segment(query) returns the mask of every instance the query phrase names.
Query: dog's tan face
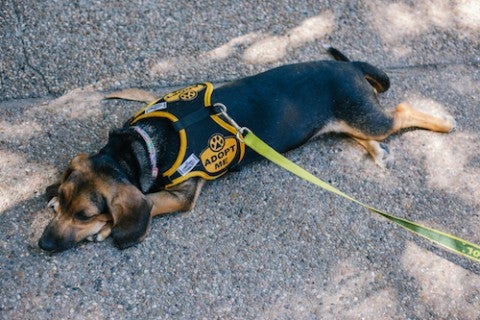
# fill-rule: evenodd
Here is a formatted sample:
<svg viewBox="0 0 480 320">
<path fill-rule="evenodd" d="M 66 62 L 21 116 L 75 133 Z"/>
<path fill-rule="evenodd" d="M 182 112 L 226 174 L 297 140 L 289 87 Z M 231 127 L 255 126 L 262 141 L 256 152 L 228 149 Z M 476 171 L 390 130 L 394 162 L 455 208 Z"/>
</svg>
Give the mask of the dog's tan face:
<svg viewBox="0 0 480 320">
<path fill-rule="evenodd" d="M 119 247 L 123 248 L 135 244 L 143 239 L 148 229 L 150 222 L 150 212 L 152 205 L 138 189 L 134 186 L 106 173 L 101 167 L 95 166 L 95 161 L 86 155 L 80 155 L 72 159 L 49 205 L 55 212 L 55 217 L 46 228 L 39 242 L 39 246 L 46 251 L 61 251 L 72 247 L 79 242 L 85 239 L 89 240 L 102 241 L 111 234 Z"/>
</svg>

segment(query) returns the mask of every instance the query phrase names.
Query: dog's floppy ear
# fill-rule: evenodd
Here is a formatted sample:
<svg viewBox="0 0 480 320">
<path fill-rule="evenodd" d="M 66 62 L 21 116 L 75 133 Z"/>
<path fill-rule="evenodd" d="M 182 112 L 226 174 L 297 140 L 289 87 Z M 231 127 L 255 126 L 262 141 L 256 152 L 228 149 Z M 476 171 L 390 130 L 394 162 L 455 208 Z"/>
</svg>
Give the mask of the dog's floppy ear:
<svg viewBox="0 0 480 320">
<path fill-rule="evenodd" d="M 57 196 L 58 196 L 58 191 L 60 184 L 61 183 L 57 183 L 50 185 L 46 187 L 45 194 L 47 201 L 49 201 L 53 198 Z"/>
<path fill-rule="evenodd" d="M 150 200 L 145 197 L 139 189 L 132 185 L 120 185 L 117 193 L 112 198 L 110 206 L 110 210 L 113 220 L 112 236 L 116 245 L 121 249 L 125 249 L 138 243 L 144 239 L 149 228 L 150 227 L 151 217 L 150 213 L 153 205 Z"/>
<path fill-rule="evenodd" d="M 62 183 L 71 175 L 75 168 L 80 167 L 85 167 L 85 163 L 86 164 L 89 157 L 87 154 L 80 154 L 75 157 L 71 159 L 69 165 L 63 174 L 61 179 L 60 182 L 55 183 L 46 187 L 45 196 L 46 194 L 47 201 L 48 201 L 55 197 L 59 195 L 59 188 Z"/>
</svg>

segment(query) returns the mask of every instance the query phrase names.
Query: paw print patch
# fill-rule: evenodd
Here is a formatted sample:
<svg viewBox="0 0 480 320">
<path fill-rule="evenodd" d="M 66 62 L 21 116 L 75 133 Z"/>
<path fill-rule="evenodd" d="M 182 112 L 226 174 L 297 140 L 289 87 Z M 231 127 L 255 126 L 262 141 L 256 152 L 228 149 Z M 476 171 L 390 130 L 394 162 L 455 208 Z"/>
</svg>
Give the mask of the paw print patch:
<svg viewBox="0 0 480 320">
<path fill-rule="evenodd" d="M 162 98 L 166 102 L 175 102 L 180 100 L 183 101 L 190 101 L 195 99 L 200 91 L 201 91 L 206 87 L 202 84 L 196 84 L 198 85 L 194 85 L 177 90 L 167 94 Z"/>
<path fill-rule="evenodd" d="M 233 136 L 225 137 L 217 132 L 211 136 L 208 142 L 208 147 L 201 153 L 200 158 L 203 166 L 207 172 L 212 173 L 216 173 L 226 168 L 235 160 L 238 148 L 238 140 Z"/>
</svg>

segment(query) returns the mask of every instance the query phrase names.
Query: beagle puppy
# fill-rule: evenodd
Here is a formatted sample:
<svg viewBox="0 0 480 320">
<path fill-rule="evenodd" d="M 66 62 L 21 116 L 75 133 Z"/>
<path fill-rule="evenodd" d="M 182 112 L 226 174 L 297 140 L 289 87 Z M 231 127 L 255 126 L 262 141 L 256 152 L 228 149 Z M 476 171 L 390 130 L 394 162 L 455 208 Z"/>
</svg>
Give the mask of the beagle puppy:
<svg viewBox="0 0 480 320">
<path fill-rule="evenodd" d="M 405 103 L 400 103 L 391 111 L 383 111 L 376 94 L 386 91 L 390 85 L 388 75 L 381 70 L 365 62 L 350 61 L 338 50 L 329 47 L 328 52 L 338 61 L 316 61 L 283 66 L 232 82 L 215 89 L 210 83 L 200 83 L 168 94 L 151 102 L 125 123 L 124 127 L 111 132 L 107 143 L 101 150 L 91 155 L 81 154 L 72 159 L 59 183 L 48 188 L 49 205 L 55 212 L 55 216 L 45 229 L 39 241 L 39 247 L 49 252 L 65 250 L 84 240 L 101 241 L 110 236 L 121 250 L 136 244 L 143 240 L 148 232 L 152 217 L 173 212 L 187 211 L 193 208 L 205 181 L 215 179 L 232 170 L 259 159 L 259 155 L 246 147 L 236 134 L 236 130 L 222 114 L 222 108 L 226 106 L 229 116 L 242 126 L 246 127 L 279 152 L 284 152 L 300 146 L 310 139 L 326 132 L 346 133 L 362 145 L 379 165 L 388 167 L 393 157 L 378 143 L 403 128 L 415 127 L 440 132 L 449 132 L 455 127 L 453 118 L 439 118 L 417 111 Z"/>
</svg>

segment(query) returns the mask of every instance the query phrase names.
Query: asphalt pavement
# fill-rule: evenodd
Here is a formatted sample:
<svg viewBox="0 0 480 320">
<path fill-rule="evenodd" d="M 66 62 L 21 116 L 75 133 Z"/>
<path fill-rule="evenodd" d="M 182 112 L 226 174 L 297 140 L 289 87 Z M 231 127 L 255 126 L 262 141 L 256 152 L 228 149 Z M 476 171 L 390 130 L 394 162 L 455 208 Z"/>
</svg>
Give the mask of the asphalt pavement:
<svg viewBox="0 0 480 320">
<path fill-rule="evenodd" d="M 391 79 L 391 89 L 379 98 L 388 109 L 405 100 L 424 112 L 456 118 L 457 129 L 449 135 L 409 129 L 385 141 L 396 160 L 391 169 L 378 168 L 356 143 L 341 135 L 325 135 L 289 153 L 288 157 L 350 195 L 386 211 L 480 244 L 480 67 L 480 4 L 477 0 L 369 1 L 133 1 L 41 1 L 0 0 L 0 319 L 480 319 L 480 264 L 430 243 L 348 201 L 311 186 L 265 160 L 206 185 L 194 211 L 155 218 L 150 233 L 143 243 L 120 252 L 109 239 L 101 243 L 83 243 L 72 250 L 52 255 L 41 251 L 36 244 L 52 213 L 45 208 L 45 187 L 56 181 L 70 158 L 81 152 L 93 153 L 104 145 L 110 130 L 123 124 L 142 104 L 134 102 L 103 100 L 103 95 L 114 90 L 137 87 L 159 95 L 195 82 L 208 81 L 219 84 L 287 63 L 331 58 L 326 53 L 323 45 L 332 44 L 354 60 L 363 60 L 385 69 Z"/>
</svg>

